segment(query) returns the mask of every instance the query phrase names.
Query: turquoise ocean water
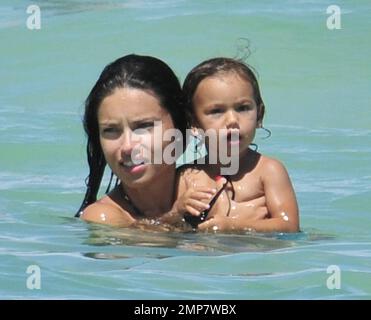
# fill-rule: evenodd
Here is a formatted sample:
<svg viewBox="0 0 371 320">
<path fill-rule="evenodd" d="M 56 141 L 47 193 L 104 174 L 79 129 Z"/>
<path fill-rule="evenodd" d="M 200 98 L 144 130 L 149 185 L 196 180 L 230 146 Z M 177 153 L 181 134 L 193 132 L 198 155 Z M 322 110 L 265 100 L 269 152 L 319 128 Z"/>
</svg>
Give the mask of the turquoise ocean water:
<svg viewBox="0 0 371 320">
<path fill-rule="evenodd" d="M 341 8 L 341 30 L 328 30 L 326 9 L 333 1 L 244 1 L 149 0 L 133 1 L 46 1 L 1 0 L 0 8 L 0 299 L 336 299 L 371 299 L 371 119 L 370 115 L 371 87 L 371 2 L 364 0 L 335 2 Z M 85 157 L 85 139 L 81 124 L 84 100 L 104 66 L 118 57 L 132 52 L 157 56 L 168 62 L 182 80 L 191 67 L 209 57 L 244 55 L 247 42 L 251 53 L 247 61 L 257 69 L 267 112 L 264 125 L 272 131 L 271 138 L 264 140 L 259 133 L 256 141 L 261 152 L 282 160 L 288 169 L 300 202 L 302 234 L 292 235 L 230 235 L 162 233 L 92 227 L 72 217 L 82 200 L 87 169 Z M 37 3 L 41 9 L 41 30 L 29 30 L 26 26 L 27 6 Z M 27 271 L 31 264 L 41 269 L 41 289 L 27 289 Z M 331 289 L 326 286 L 330 275 L 326 271 L 332 264 L 339 268 L 340 289 Z"/>
</svg>

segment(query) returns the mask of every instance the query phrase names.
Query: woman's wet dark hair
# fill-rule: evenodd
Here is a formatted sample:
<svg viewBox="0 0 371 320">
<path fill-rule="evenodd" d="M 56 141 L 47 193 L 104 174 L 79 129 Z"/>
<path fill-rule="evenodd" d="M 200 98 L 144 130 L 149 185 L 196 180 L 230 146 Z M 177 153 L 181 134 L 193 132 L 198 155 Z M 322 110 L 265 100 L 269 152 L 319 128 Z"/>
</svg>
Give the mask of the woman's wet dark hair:
<svg viewBox="0 0 371 320">
<path fill-rule="evenodd" d="M 106 163 L 100 143 L 99 136 L 98 117 L 97 117 L 99 106 L 105 98 L 113 93 L 116 88 L 130 88 L 148 90 L 155 94 L 159 100 L 161 106 L 168 111 L 174 123 L 175 128 L 179 129 L 184 138 L 187 126 L 181 86 L 176 76 L 169 66 L 159 59 L 149 56 L 143 56 L 131 54 L 120 58 L 105 67 L 96 83 L 89 94 L 85 102 L 85 111 L 83 121 L 84 129 L 87 135 L 87 157 L 89 168 L 89 174 L 86 180 L 87 190 L 81 206 L 75 216 L 78 217 L 87 206 L 96 201 L 99 189 L 106 165 Z"/>
<path fill-rule="evenodd" d="M 204 61 L 192 69 L 188 74 L 183 85 L 183 92 L 185 99 L 185 106 L 188 120 L 192 123 L 192 120 L 194 116 L 193 105 L 193 98 L 198 86 L 202 80 L 208 77 L 215 76 L 219 74 L 233 72 L 237 74 L 251 84 L 253 88 L 254 98 L 258 108 L 258 122 L 262 123 L 265 111 L 265 106 L 263 101 L 261 95 L 257 79 L 254 73 L 250 67 L 242 61 L 230 58 L 218 57 Z"/>
</svg>

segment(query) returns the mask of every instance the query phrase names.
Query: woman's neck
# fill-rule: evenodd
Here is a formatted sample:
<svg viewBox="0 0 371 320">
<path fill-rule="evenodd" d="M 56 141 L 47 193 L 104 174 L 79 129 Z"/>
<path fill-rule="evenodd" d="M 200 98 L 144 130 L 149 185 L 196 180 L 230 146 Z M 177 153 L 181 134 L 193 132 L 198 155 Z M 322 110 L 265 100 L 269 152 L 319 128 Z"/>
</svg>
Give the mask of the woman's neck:
<svg viewBox="0 0 371 320">
<path fill-rule="evenodd" d="M 162 174 L 157 180 L 142 186 L 139 188 L 131 188 L 121 185 L 122 190 L 120 191 L 125 193 L 128 197 L 133 205 L 145 216 L 149 218 L 158 217 L 170 210 L 173 204 L 174 198 L 175 181 L 176 171 L 173 166 L 169 166 L 169 170 Z"/>
</svg>

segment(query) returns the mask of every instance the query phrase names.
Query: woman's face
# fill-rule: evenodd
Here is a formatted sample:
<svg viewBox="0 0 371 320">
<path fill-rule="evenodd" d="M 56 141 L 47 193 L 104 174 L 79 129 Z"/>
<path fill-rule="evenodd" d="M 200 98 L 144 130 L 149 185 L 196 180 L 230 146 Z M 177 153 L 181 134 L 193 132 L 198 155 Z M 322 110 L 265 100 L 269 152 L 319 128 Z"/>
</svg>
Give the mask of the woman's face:
<svg viewBox="0 0 371 320">
<path fill-rule="evenodd" d="M 115 175 L 119 177 L 123 184 L 131 188 L 135 188 L 147 183 L 151 183 L 157 178 L 161 179 L 161 175 L 170 167 L 162 161 L 154 161 L 160 154 L 162 158 L 164 148 L 171 143 L 165 140 L 158 133 L 161 126 L 163 131 L 174 128 L 174 124 L 170 115 L 160 104 L 158 98 L 150 91 L 145 91 L 140 89 L 128 88 L 117 88 L 114 92 L 103 100 L 98 110 L 98 118 L 100 142 L 106 161 Z"/>
</svg>

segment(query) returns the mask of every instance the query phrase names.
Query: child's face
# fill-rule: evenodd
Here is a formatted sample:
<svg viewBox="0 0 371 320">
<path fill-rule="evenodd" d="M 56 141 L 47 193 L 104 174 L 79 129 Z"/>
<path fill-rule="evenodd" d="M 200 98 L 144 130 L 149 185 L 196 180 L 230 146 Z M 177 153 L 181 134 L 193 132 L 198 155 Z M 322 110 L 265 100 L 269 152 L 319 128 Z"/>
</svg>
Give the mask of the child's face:
<svg viewBox="0 0 371 320">
<path fill-rule="evenodd" d="M 227 137 L 227 145 L 231 144 L 238 145 L 240 156 L 244 155 L 254 138 L 257 125 L 257 106 L 254 99 L 253 88 L 249 82 L 233 72 L 230 72 L 208 77 L 201 81 L 197 88 L 193 98 L 193 103 L 195 119 L 195 125 L 204 130 L 213 129 L 218 130 L 223 129 L 227 129 L 228 135 L 231 132 L 238 132 L 239 136 L 239 141 L 232 141 Z"/>
<path fill-rule="evenodd" d="M 100 139 L 101 146 L 106 160 L 113 172 L 119 177 L 123 184 L 135 188 L 161 177 L 162 169 L 169 165 L 163 164 L 153 164 L 154 154 L 156 153 L 162 155 L 163 150 L 170 142 L 164 141 L 161 136 L 155 134 L 156 126 L 162 125 L 162 130 L 174 128 L 174 125 L 170 115 L 159 103 L 157 97 L 145 91 L 131 88 L 120 88 L 115 90 L 112 94 L 103 99 L 98 111 L 98 119 Z"/>
</svg>

